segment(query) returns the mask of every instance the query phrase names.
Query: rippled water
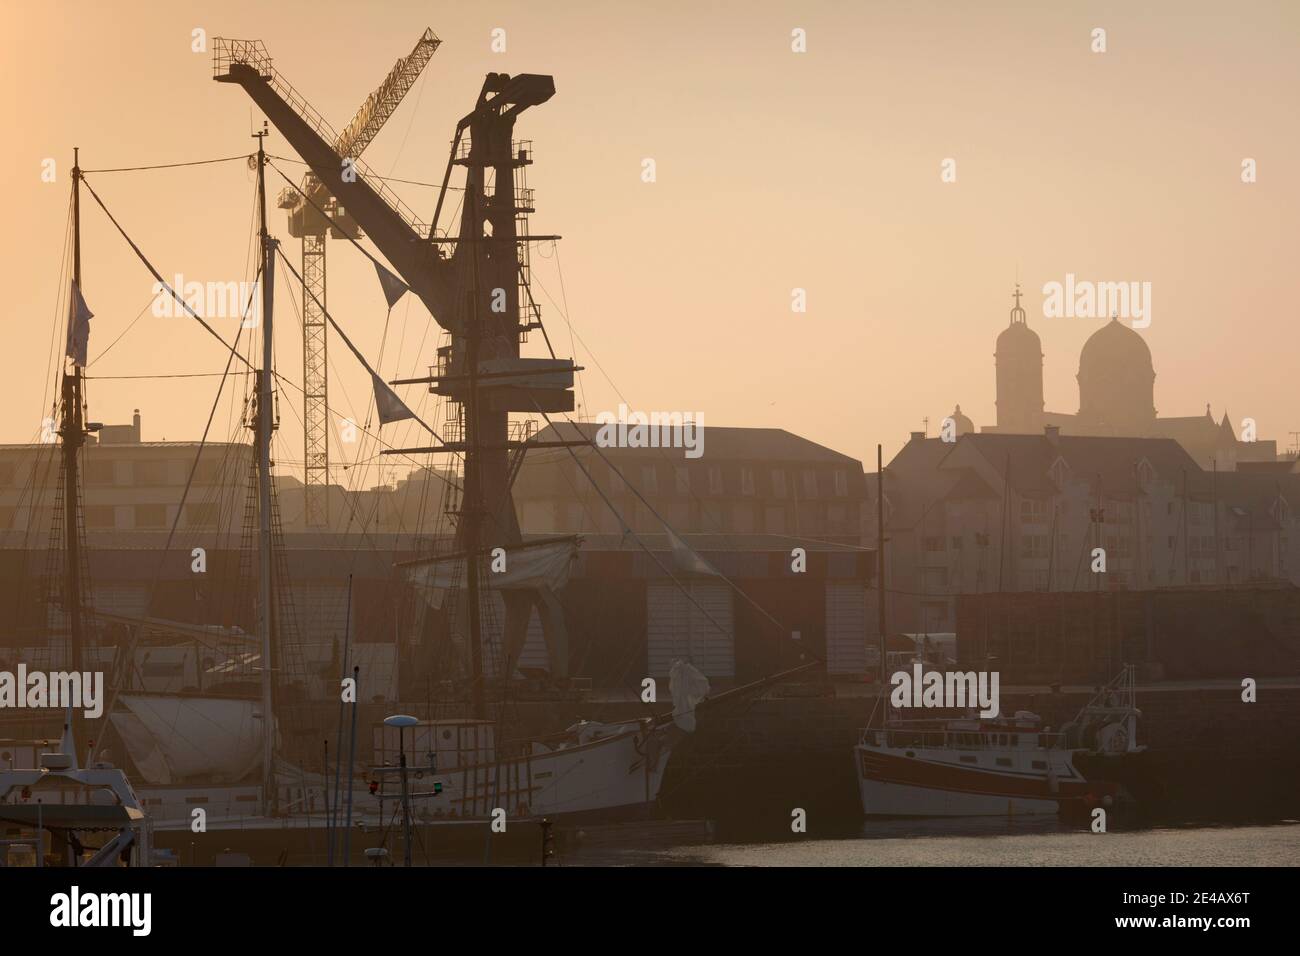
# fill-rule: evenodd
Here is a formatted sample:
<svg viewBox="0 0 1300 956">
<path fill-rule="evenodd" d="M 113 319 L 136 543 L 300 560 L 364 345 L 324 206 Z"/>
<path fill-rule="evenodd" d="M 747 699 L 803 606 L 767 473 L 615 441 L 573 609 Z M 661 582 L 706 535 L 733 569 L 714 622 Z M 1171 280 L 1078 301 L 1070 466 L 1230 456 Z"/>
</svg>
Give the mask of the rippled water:
<svg viewBox="0 0 1300 956">
<path fill-rule="evenodd" d="M 1064 829 L 1051 818 L 1041 823 L 993 821 L 875 822 L 864 824 L 860 836 L 837 839 L 807 839 L 754 843 L 721 843 L 642 850 L 604 848 L 573 853 L 566 862 L 572 865 L 834 866 L 1205 866 L 1300 865 L 1300 821 L 1261 826 L 1155 828 L 1095 834 L 1087 830 Z"/>
</svg>

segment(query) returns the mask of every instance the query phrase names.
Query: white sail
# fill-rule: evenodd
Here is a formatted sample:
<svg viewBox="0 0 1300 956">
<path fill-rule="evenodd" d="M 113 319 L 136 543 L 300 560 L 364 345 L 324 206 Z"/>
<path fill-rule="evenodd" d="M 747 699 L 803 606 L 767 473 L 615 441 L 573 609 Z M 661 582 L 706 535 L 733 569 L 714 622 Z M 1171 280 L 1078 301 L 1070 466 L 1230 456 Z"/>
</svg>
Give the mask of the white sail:
<svg viewBox="0 0 1300 956">
<path fill-rule="evenodd" d="M 261 765 L 262 717 L 254 700 L 220 698 L 129 695 L 124 693 L 119 700 L 136 720 L 112 718 L 138 767 L 154 784 L 201 776 L 212 776 L 231 781 L 240 780 Z"/>
<path fill-rule="evenodd" d="M 480 557 L 480 580 L 485 587 L 502 590 L 535 589 L 545 586 L 558 591 L 568 582 L 581 538 L 571 536 L 560 539 L 552 539 L 501 549 L 504 553 L 494 558 L 490 550 Z M 405 565 L 407 580 L 414 585 L 432 609 L 441 609 L 447 591 L 465 588 L 467 576 L 467 563 L 463 554 L 411 562 Z"/>
</svg>

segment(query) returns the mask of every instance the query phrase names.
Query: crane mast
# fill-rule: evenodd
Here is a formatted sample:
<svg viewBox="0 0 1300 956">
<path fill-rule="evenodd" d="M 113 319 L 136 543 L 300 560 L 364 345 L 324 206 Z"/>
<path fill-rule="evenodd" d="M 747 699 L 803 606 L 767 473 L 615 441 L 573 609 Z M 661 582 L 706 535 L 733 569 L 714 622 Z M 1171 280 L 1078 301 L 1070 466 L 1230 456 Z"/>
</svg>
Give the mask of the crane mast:
<svg viewBox="0 0 1300 956">
<path fill-rule="evenodd" d="M 530 144 L 513 139 L 515 121 L 524 110 L 547 102 L 555 93 L 554 79 L 547 75 L 488 73 L 473 108 L 457 124 L 446 176 L 456 164 L 467 169 L 463 210 L 456 235 L 441 236 L 435 226 L 447 187 L 445 176 L 433 224 L 422 222 L 361 160 L 340 151 L 363 139 L 383 110 L 364 107 L 347 129 L 358 131 L 353 139 L 339 136 L 275 68 L 261 41 L 214 39 L 214 79 L 239 85 L 299 154 L 321 186 L 365 233 L 451 338 L 451 345 L 440 349 L 429 379 L 431 390 L 459 405 L 456 433 L 439 446 L 402 452 L 465 452 L 465 487 L 474 489 L 473 515 L 462 514 L 457 527 L 457 549 L 474 556 L 487 546 L 518 546 L 521 536 L 510 492 L 510 450 L 524 443 L 511 441 L 509 414 L 573 410 L 572 364 L 563 360 L 522 358 L 519 346 L 534 318 L 521 309 L 521 284 L 527 281 L 527 242 L 554 237 L 530 236 L 526 227 L 533 200 L 522 174 L 533 158 Z M 567 642 L 559 600 L 545 588 L 534 592 L 504 592 L 507 675 L 523 642 L 532 608 L 539 611 L 554 676 L 567 676 Z M 475 681 L 482 679 L 476 654 Z M 374 97 L 388 96 L 381 85 Z"/>
<path fill-rule="evenodd" d="M 312 172 L 305 173 L 300 188 L 286 187 L 280 192 L 276 205 L 287 211 L 290 236 L 301 239 L 303 350 L 304 510 L 307 527 L 326 527 L 329 523 L 329 440 L 327 300 L 327 238 L 360 238 L 361 228 Z M 399 59 L 383 82 L 373 91 L 332 146 L 342 159 L 356 159 L 376 136 L 414 84 L 441 42 L 428 28 L 408 55 Z"/>
</svg>

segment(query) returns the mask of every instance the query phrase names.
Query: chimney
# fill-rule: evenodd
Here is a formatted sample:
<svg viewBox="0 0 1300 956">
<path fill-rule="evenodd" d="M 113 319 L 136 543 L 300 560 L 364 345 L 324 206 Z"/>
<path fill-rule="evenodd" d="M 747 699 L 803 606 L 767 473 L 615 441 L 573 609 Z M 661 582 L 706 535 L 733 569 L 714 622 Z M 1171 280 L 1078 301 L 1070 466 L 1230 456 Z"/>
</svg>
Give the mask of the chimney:
<svg viewBox="0 0 1300 956">
<path fill-rule="evenodd" d="M 140 411 L 138 408 L 134 410 L 132 425 L 134 434 L 134 439 L 135 443 L 141 443 L 141 420 Z"/>
<path fill-rule="evenodd" d="M 912 431 L 910 434 L 910 442 L 921 441 L 925 439 L 925 433 L 922 431 Z"/>
<path fill-rule="evenodd" d="M 1060 436 L 1060 425 L 1050 424 L 1045 426 L 1045 435 L 1048 441 L 1054 445 L 1057 444 Z"/>
</svg>

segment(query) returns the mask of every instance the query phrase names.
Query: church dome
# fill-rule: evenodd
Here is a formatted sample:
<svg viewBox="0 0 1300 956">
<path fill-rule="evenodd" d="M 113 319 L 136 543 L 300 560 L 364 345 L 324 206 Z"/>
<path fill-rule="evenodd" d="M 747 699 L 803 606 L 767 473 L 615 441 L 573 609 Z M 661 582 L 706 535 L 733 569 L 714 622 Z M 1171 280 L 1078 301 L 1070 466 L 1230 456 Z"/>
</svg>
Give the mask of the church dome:
<svg viewBox="0 0 1300 956">
<path fill-rule="evenodd" d="M 1014 321 L 1001 332 L 997 338 L 995 355 L 1002 357 L 1016 357 L 1025 356 L 1041 360 L 1042 354 L 1040 337 L 1023 321 Z"/>
<path fill-rule="evenodd" d="M 1079 373 L 1081 377 L 1086 374 L 1099 373 L 1108 376 L 1128 372 L 1154 374 L 1153 364 L 1150 349 L 1140 334 L 1132 328 L 1120 323 L 1116 317 L 1093 333 L 1086 341 L 1081 352 Z"/>
<path fill-rule="evenodd" d="M 975 428 L 971 419 L 963 414 L 958 403 L 950 416 L 953 422 L 955 437 L 973 433 Z"/>
<path fill-rule="evenodd" d="M 1154 406 L 1154 369 L 1150 349 L 1137 331 L 1113 319 L 1088 337 L 1080 355 L 1078 378 L 1080 396 L 1080 419 L 1106 434 L 1141 435 L 1154 424 L 1156 413 Z"/>
</svg>

